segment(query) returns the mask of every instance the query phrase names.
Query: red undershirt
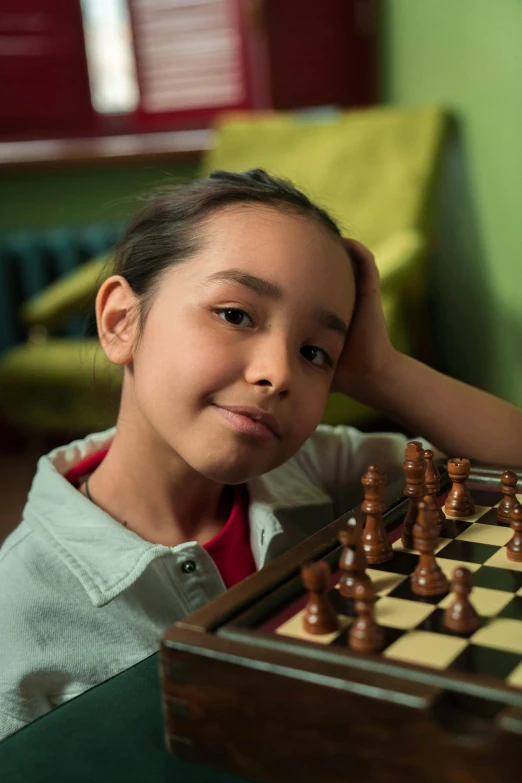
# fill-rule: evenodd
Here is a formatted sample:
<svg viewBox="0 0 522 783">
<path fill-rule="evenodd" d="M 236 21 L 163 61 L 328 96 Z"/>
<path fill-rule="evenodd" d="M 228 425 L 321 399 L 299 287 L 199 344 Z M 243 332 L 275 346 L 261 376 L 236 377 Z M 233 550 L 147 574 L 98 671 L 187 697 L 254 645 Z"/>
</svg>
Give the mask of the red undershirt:
<svg viewBox="0 0 522 783">
<path fill-rule="evenodd" d="M 249 495 L 245 484 L 232 487 L 234 495 L 234 502 L 228 520 L 218 534 L 203 546 L 214 561 L 227 588 L 235 584 L 256 571 L 256 567 L 250 545 L 250 534 L 248 514 Z M 87 476 L 100 465 L 109 450 L 105 449 L 84 459 L 64 475 L 73 486 L 77 487 L 81 479 Z"/>
</svg>

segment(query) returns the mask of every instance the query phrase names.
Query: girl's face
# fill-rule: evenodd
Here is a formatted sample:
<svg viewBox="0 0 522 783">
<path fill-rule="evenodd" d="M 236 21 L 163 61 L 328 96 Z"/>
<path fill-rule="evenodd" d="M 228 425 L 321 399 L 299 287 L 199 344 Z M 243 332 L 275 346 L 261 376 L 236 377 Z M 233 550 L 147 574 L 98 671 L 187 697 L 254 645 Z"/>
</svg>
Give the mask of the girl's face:
<svg viewBox="0 0 522 783">
<path fill-rule="evenodd" d="M 341 242 L 314 221 L 278 212 L 272 208 L 247 206 L 220 210 L 203 226 L 203 249 L 185 263 L 170 268 L 161 281 L 134 354 L 131 378 L 137 413 L 160 441 L 200 474 L 223 484 L 237 484 L 276 468 L 295 453 L 320 423 L 354 306 L 355 290 L 351 265 Z M 276 433 L 229 409 L 248 406 L 273 415 L 277 422 Z"/>
</svg>

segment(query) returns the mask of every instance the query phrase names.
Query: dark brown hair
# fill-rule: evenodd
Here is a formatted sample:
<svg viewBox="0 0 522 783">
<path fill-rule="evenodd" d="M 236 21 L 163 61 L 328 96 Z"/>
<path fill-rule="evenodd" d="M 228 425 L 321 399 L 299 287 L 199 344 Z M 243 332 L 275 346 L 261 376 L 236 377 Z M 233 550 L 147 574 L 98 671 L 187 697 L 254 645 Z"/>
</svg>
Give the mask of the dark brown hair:
<svg viewBox="0 0 522 783">
<path fill-rule="evenodd" d="M 162 274 L 173 265 L 187 260 L 201 249 L 204 235 L 201 229 L 206 219 L 221 208 L 237 205 L 256 204 L 273 207 L 281 211 L 315 220 L 337 237 L 341 238 L 339 227 L 326 211 L 316 205 L 289 181 L 271 176 L 261 169 L 254 169 L 244 172 L 236 173 L 220 170 L 213 171 L 208 178 L 200 179 L 182 187 L 170 186 L 154 192 L 146 205 L 134 217 L 116 248 L 111 271 L 125 278 L 140 301 L 140 326 L 142 326 Z"/>
</svg>

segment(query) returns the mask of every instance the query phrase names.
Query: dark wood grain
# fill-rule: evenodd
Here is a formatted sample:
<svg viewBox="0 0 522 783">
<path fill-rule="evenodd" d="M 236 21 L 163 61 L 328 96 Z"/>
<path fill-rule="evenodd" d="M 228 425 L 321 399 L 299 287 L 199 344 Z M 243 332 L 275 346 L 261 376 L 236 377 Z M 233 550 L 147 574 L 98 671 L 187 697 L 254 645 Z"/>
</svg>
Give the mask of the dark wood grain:
<svg viewBox="0 0 522 783">
<path fill-rule="evenodd" d="M 341 553 L 338 532 L 358 509 L 351 511 L 169 630 L 161 644 L 162 680 L 167 747 L 175 754 L 219 766 L 265 783 L 316 783 L 318 779 L 335 783 L 348 780 L 365 780 L 375 783 L 435 782 L 464 783 L 512 783 L 522 760 L 522 691 L 495 677 L 449 669 L 441 670 L 404 663 L 374 654 L 363 655 L 342 646 L 322 645 L 261 630 L 260 625 L 303 592 L 300 570 L 302 563 L 322 559 L 336 567 Z M 402 487 L 390 486 L 383 522 L 389 531 L 403 522 L 408 502 L 402 495 Z M 499 492 L 501 471 L 482 469 L 470 475 L 469 486 Z M 441 493 L 450 486 L 445 472 L 441 472 Z"/>
<path fill-rule="evenodd" d="M 167 746 L 174 754 L 238 772 L 253 780 L 281 783 L 328 781 L 345 783 L 348 769 L 355 780 L 363 779 L 376 783 L 405 783 L 411 781 L 462 783 L 512 783 L 521 758 L 519 738 L 521 707 L 507 707 L 464 693 L 448 693 L 434 684 L 415 682 L 369 670 L 345 670 L 345 680 L 340 680 L 336 666 L 323 662 L 314 662 L 312 674 L 304 661 L 295 662 L 289 652 L 258 649 L 215 636 L 209 647 L 207 634 L 180 630 L 175 660 L 164 648 L 162 667 Z"/>
</svg>

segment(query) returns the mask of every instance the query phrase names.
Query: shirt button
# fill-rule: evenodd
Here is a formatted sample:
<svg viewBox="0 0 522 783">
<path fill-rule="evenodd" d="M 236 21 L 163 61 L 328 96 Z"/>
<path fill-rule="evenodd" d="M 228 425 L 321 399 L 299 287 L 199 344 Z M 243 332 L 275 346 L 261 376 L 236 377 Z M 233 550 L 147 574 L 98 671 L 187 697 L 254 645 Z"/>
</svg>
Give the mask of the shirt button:
<svg viewBox="0 0 522 783">
<path fill-rule="evenodd" d="M 182 572 L 185 573 L 190 573 L 196 570 L 196 563 L 192 560 L 188 560 L 184 562 L 183 561 L 181 568 Z"/>
</svg>

